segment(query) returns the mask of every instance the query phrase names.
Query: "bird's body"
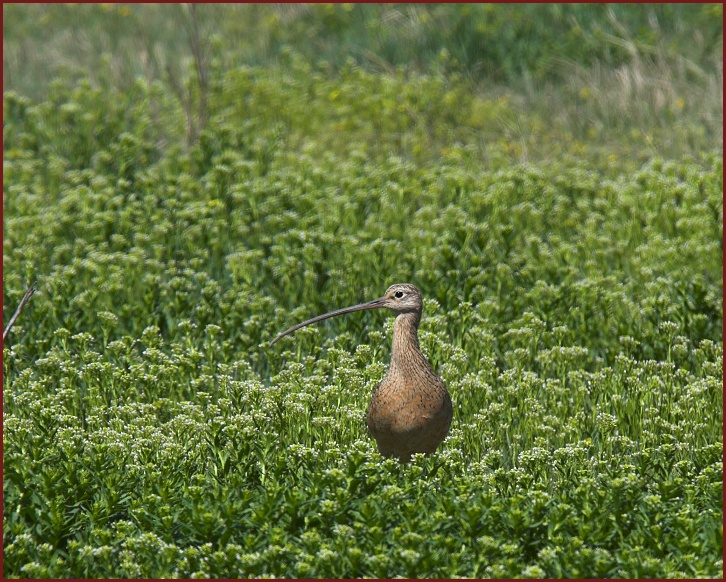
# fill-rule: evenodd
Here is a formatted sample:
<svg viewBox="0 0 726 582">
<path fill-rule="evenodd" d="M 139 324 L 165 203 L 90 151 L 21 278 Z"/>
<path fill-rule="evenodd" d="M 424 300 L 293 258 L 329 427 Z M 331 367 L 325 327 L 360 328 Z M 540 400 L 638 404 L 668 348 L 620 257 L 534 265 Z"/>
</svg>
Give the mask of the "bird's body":
<svg viewBox="0 0 726 582">
<path fill-rule="evenodd" d="M 443 381 L 436 375 L 419 348 L 418 329 L 423 307 L 421 295 L 415 286 L 408 284 L 397 284 L 391 286 L 380 299 L 327 313 L 297 325 L 278 335 L 273 342 L 303 326 L 341 314 L 366 309 L 387 308 L 396 312 L 390 366 L 385 377 L 373 392 L 367 415 L 367 426 L 377 443 L 379 451 L 384 457 L 396 457 L 402 462 L 410 462 L 411 455 L 417 453 L 433 453 L 449 432 L 453 414 L 451 399 Z"/>
</svg>

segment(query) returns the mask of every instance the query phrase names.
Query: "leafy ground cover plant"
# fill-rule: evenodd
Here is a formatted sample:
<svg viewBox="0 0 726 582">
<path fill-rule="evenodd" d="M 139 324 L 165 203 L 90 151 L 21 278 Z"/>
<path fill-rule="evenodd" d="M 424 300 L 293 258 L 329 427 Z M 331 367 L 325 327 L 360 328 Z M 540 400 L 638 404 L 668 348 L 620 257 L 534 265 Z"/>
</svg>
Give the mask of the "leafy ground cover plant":
<svg viewBox="0 0 726 582">
<path fill-rule="evenodd" d="M 127 92 L 89 82 L 56 82 L 43 100 L 4 93 L 4 306 L 14 310 L 30 280 L 39 284 L 4 346 L 4 575 L 27 577 L 718 577 L 722 575 L 722 156 L 717 143 L 674 159 L 654 156 L 637 163 L 617 154 L 603 165 L 594 146 L 566 155 L 554 145 L 549 160 L 513 164 L 505 145 L 483 148 L 481 132 L 512 111 L 508 102 L 483 98 L 455 73 L 370 72 L 351 61 L 332 72 L 289 50 L 277 67 L 236 67 L 211 78 L 208 123 L 193 146 L 184 146 L 183 112 L 164 84 L 137 81 Z M 382 460 L 365 431 L 365 407 L 390 355 L 391 317 L 371 312 L 303 329 L 271 348 L 267 344 L 282 328 L 322 311 L 377 295 L 397 281 L 414 282 L 426 296 L 420 336 L 423 352 L 447 383 L 455 405 L 452 431 L 437 455 L 405 465 Z"/>
</svg>

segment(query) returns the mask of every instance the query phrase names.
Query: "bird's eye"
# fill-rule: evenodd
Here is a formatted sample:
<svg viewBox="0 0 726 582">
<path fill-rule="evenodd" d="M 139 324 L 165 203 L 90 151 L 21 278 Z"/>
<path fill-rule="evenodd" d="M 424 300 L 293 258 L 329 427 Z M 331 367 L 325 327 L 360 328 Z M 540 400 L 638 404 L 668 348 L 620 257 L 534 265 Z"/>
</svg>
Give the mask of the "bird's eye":
<svg viewBox="0 0 726 582">
<path fill-rule="evenodd" d="M 394 296 L 399 299 L 403 297 L 404 295 L 405 294 L 401 291 L 396 291 L 398 292 L 395 292 Z"/>
</svg>

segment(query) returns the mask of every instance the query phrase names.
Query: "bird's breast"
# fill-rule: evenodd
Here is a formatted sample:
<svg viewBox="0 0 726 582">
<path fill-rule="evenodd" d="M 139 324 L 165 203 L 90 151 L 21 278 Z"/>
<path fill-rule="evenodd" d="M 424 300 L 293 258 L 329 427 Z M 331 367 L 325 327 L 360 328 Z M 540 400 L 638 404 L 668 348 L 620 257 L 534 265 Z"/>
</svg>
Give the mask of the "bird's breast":
<svg viewBox="0 0 726 582">
<path fill-rule="evenodd" d="M 368 426 L 374 436 L 383 433 L 405 435 L 424 430 L 433 422 L 446 421 L 447 411 L 451 411 L 451 402 L 443 382 L 433 374 L 411 377 L 394 371 L 386 376 L 373 393 L 367 416 Z"/>
</svg>

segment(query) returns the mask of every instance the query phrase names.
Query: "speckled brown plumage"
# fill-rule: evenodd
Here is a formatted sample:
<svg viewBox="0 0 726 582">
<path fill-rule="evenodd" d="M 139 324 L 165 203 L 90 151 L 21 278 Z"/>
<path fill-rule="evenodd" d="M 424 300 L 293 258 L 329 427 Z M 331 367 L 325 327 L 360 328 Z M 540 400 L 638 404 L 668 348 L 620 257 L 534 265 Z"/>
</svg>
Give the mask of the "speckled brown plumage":
<svg viewBox="0 0 726 582">
<path fill-rule="evenodd" d="M 284 336 L 302 327 L 334 316 L 359 310 L 383 308 L 391 309 L 396 314 L 390 367 L 386 375 L 373 393 L 367 414 L 367 427 L 376 441 L 380 453 L 386 457 L 393 457 L 407 463 L 415 453 L 433 453 L 445 438 L 450 428 L 453 412 L 451 400 L 444 383 L 435 373 L 419 349 L 418 332 L 423 306 L 421 294 L 415 286 L 408 284 L 395 284 L 390 287 L 380 299 L 327 313 L 301 323 L 281 333 L 272 341 L 271 345 Z"/>
</svg>

